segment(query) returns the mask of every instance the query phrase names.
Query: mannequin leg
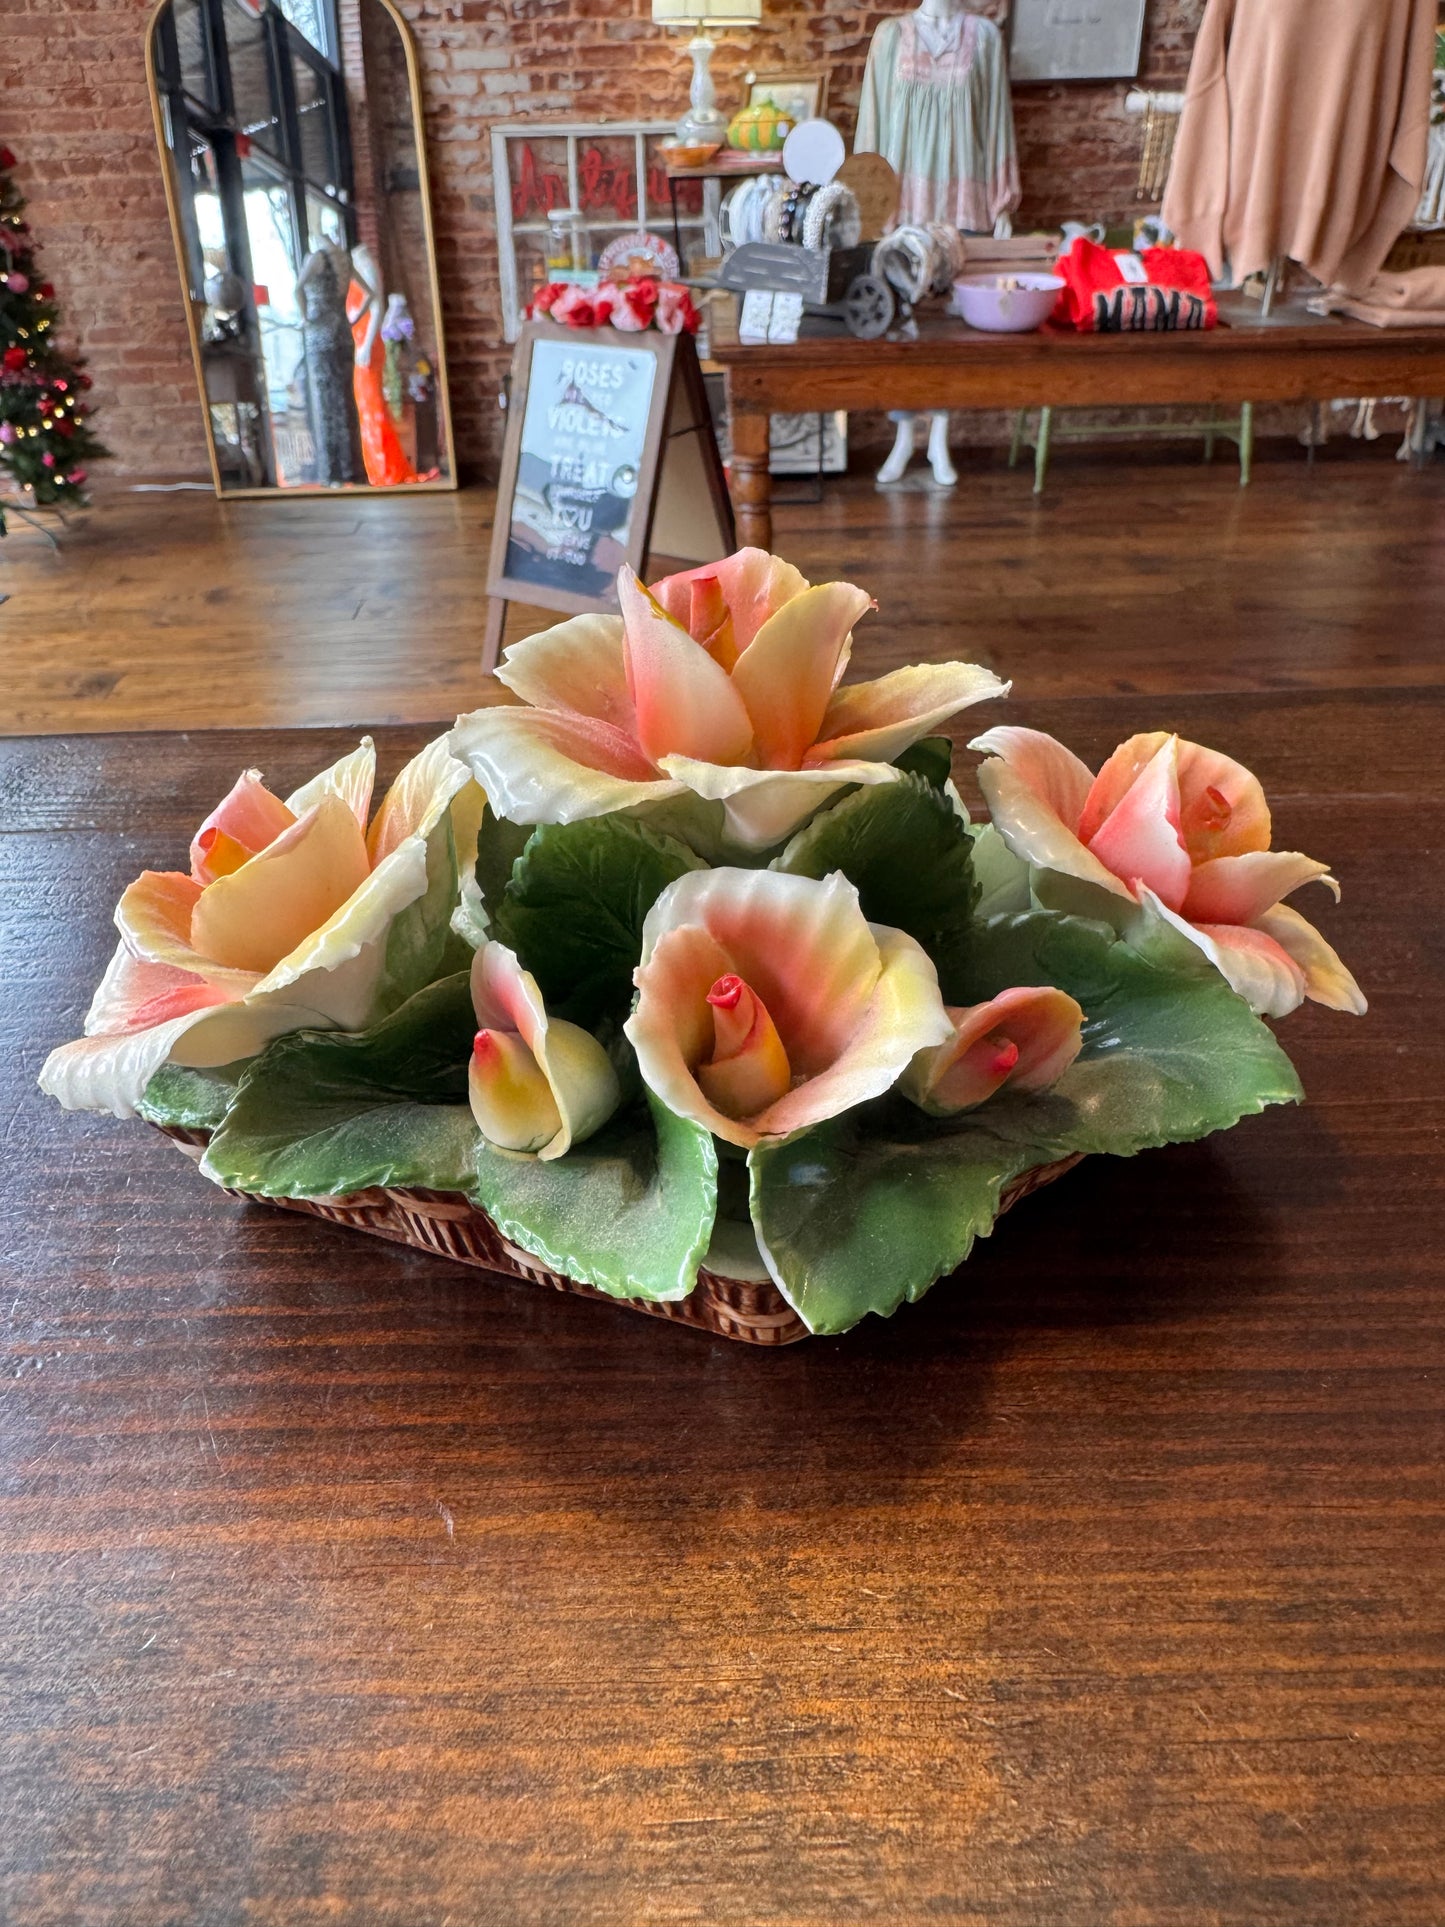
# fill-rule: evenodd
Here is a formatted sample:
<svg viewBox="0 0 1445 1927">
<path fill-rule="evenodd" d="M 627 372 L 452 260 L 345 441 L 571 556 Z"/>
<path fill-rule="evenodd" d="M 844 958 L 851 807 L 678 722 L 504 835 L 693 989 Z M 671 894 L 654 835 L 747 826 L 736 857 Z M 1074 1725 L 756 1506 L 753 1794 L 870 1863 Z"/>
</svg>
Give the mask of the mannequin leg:
<svg viewBox="0 0 1445 1927">
<path fill-rule="evenodd" d="M 886 485 L 901 479 L 914 453 L 915 416 L 910 413 L 899 412 L 890 417 L 898 422 L 894 446 L 875 477 L 878 485 Z"/>
<path fill-rule="evenodd" d="M 928 446 L 928 457 L 935 482 L 940 486 L 949 487 L 956 485 L 958 477 L 949 455 L 948 442 L 949 417 L 946 411 L 939 411 L 932 414 Z"/>
</svg>

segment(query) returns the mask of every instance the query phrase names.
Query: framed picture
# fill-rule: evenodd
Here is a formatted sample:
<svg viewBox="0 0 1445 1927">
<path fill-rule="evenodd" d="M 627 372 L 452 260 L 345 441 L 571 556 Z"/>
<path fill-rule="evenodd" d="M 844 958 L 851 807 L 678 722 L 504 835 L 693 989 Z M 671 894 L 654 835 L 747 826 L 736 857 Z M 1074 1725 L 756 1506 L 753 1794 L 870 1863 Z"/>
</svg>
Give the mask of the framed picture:
<svg viewBox="0 0 1445 1927">
<path fill-rule="evenodd" d="M 748 92 L 745 105 L 772 104 L 796 124 L 807 119 L 824 117 L 826 111 L 827 75 L 783 75 L 754 73 L 747 76 Z"/>
<path fill-rule="evenodd" d="M 1138 73 L 1146 0 L 1013 0 L 1010 17 L 1010 78 L 1015 83 L 1134 77 Z"/>
</svg>

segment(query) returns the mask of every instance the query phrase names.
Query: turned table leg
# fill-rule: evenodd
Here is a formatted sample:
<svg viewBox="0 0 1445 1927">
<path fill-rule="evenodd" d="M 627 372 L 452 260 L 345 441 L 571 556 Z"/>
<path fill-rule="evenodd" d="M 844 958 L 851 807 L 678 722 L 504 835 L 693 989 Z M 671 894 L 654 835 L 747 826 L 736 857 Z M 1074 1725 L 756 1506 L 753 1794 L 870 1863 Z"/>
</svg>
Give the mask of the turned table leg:
<svg viewBox="0 0 1445 1927">
<path fill-rule="evenodd" d="M 732 416 L 731 494 L 736 518 L 737 539 L 740 546 L 770 549 L 772 543 L 770 456 L 770 416 L 764 412 L 746 411 L 735 407 Z"/>
</svg>

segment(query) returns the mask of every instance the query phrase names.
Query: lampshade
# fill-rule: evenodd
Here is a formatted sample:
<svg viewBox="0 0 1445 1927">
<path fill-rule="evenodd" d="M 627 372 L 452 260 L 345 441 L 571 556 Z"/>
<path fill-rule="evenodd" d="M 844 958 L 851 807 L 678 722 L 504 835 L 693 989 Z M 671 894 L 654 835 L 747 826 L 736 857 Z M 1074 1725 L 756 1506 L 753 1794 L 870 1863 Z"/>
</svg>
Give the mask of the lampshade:
<svg viewBox="0 0 1445 1927">
<path fill-rule="evenodd" d="M 761 17 L 761 0 L 652 0 L 652 19 L 655 24 L 678 27 L 690 26 L 750 27 L 758 24 Z"/>
</svg>

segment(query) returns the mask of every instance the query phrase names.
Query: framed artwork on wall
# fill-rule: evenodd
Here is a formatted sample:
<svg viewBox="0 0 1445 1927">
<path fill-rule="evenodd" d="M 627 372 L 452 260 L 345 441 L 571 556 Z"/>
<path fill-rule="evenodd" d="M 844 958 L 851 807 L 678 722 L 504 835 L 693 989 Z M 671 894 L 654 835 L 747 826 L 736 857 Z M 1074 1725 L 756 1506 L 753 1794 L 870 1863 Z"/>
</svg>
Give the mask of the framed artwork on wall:
<svg viewBox="0 0 1445 1927">
<path fill-rule="evenodd" d="M 1011 81 L 1017 83 L 1134 77 L 1138 74 L 1146 0 L 1012 0 L 1009 29 Z"/>
<path fill-rule="evenodd" d="M 748 92 L 745 104 L 749 106 L 771 104 L 796 124 L 804 120 L 825 117 L 827 97 L 827 75 L 785 75 L 750 73 L 747 77 Z"/>
</svg>

